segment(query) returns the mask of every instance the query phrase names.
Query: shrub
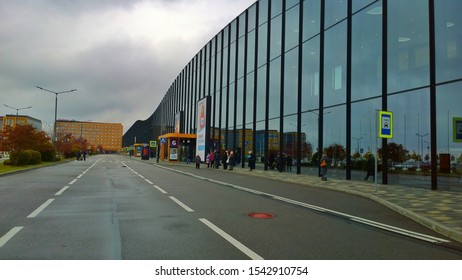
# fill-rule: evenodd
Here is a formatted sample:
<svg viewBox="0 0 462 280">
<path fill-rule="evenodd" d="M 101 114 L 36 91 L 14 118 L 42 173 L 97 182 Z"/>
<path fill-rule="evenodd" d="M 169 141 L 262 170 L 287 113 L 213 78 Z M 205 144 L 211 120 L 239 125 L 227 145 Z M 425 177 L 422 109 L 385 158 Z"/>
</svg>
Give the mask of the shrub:
<svg viewBox="0 0 462 280">
<path fill-rule="evenodd" d="M 9 165 L 8 166 L 12 165 L 12 163 L 10 159 L 6 160 L 2 163 L 5 165 Z"/>
<path fill-rule="evenodd" d="M 41 153 L 37 151 L 33 150 L 26 150 L 25 152 L 31 153 L 30 154 L 31 156 L 29 161 L 28 164 L 33 165 L 40 164 L 42 160 L 41 159 Z"/>
<path fill-rule="evenodd" d="M 12 165 L 16 165 L 20 166 L 32 164 L 37 164 L 41 163 L 41 156 L 40 152 L 32 150 L 26 150 L 24 151 L 14 151 L 10 153 L 10 160 Z"/>
</svg>

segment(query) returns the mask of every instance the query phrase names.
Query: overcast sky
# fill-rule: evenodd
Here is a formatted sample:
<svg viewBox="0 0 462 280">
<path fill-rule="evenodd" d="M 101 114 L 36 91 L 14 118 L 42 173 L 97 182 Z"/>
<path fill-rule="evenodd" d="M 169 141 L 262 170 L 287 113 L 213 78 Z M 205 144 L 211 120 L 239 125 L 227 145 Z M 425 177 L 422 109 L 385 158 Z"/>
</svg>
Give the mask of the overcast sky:
<svg viewBox="0 0 462 280">
<path fill-rule="evenodd" d="M 225 26 L 257 0 L 139 0 L 0 0 L 0 115 L 16 114 L 16 110 L 7 108 L 3 104 L 16 108 L 33 107 L 18 112 L 42 120 L 45 131 L 51 131 L 54 119 L 55 95 L 41 90 L 37 86 L 56 92 L 78 89 L 74 93 L 58 94 L 58 119 L 123 123 L 125 133 L 138 120 L 144 120 L 151 116 L 169 87 L 183 68 L 202 47 Z"/>
</svg>

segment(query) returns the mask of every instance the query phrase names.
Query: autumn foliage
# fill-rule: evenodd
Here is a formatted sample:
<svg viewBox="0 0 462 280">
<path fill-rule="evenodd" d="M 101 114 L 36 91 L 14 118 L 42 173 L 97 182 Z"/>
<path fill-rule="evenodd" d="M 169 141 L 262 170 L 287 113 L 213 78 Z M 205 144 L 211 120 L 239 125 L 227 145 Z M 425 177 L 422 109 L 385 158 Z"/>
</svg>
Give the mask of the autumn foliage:
<svg viewBox="0 0 462 280">
<path fill-rule="evenodd" d="M 53 153 L 53 146 L 50 138 L 45 132 L 36 129 L 30 125 L 19 125 L 15 127 L 6 126 L 0 133 L 0 150 L 10 152 L 17 152 L 27 150 L 31 150 L 39 152 L 41 155 L 41 161 L 51 161 Z"/>
</svg>

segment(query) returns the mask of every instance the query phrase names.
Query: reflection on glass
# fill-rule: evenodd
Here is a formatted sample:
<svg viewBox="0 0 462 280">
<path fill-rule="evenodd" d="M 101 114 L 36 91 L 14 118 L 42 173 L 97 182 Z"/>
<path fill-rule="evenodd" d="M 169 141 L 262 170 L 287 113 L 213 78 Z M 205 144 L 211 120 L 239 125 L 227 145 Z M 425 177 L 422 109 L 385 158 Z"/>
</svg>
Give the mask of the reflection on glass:
<svg viewBox="0 0 462 280">
<path fill-rule="evenodd" d="M 462 100 L 462 83 L 456 83 L 437 87 L 437 137 L 438 173 L 438 189 L 443 190 L 462 191 L 462 108 L 459 101 Z M 424 148 L 428 144 L 424 143 Z"/>
<path fill-rule="evenodd" d="M 299 6 L 297 6 L 287 11 L 286 17 L 285 30 L 285 50 L 287 51 L 294 47 L 298 45 L 299 23 Z"/>
<path fill-rule="evenodd" d="M 462 1 L 456 0 L 445 0 L 447 1 L 442 1 L 435 5 L 435 9 L 436 59 L 436 72 L 437 82 L 443 82 L 460 78 L 462 75 L 462 54 L 461 50 L 462 46 L 462 37 L 460 33 L 460 29 L 462 26 L 462 19 L 459 12 L 462 10 Z"/>
<path fill-rule="evenodd" d="M 388 88 L 389 92 L 394 92 L 429 85 L 429 37 L 428 2 L 417 0 L 409 0 L 407 1 L 389 1 L 388 53 Z"/>
<path fill-rule="evenodd" d="M 430 147 L 430 99 L 428 90 L 420 90 L 391 96 L 388 98 L 388 110 L 393 112 L 393 127 L 394 135 L 393 139 L 388 140 L 388 155 L 390 172 L 389 173 L 389 183 L 419 187 L 430 188 L 430 159 L 430 151 L 424 147 Z"/>
<path fill-rule="evenodd" d="M 285 54 L 285 59 L 284 82 L 284 110 L 283 114 L 286 115 L 297 113 L 298 95 L 298 48 L 296 48 Z"/>
<path fill-rule="evenodd" d="M 345 169 L 346 167 L 346 118 L 345 120 L 346 112 L 346 106 L 343 105 L 326 109 L 322 117 L 324 118 L 323 137 L 324 141 L 323 146 L 323 153 L 326 153 L 329 159 L 328 177 L 340 178 L 344 179 L 346 175 Z"/>
<path fill-rule="evenodd" d="M 303 54 L 302 77 L 302 111 L 306 111 L 316 109 L 318 109 L 319 105 L 319 63 L 320 59 L 319 52 L 319 36 L 318 36 L 303 44 Z"/>
<path fill-rule="evenodd" d="M 326 33 L 326 48 L 324 78 L 324 105 L 327 106 L 340 104 L 346 102 L 346 27 L 346 23 L 342 23 L 330 29 Z"/>
<path fill-rule="evenodd" d="M 381 59 L 382 55 L 381 43 L 382 31 L 382 18 L 381 14 L 371 13 L 374 9 L 381 8 L 381 5 L 373 5 L 355 15 L 354 14 L 352 22 L 353 27 L 352 36 L 352 56 L 351 91 L 352 100 L 357 100 L 370 97 L 381 95 L 382 67 Z"/>
<path fill-rule="evenodd" d="M 318 175 L 318 159 L 319 155 L 318 150 L 318 137 L 319 111 L 310 111 L 302 114 L 301 130 L 302 134 L 306 136 L 306 141 L 304 142 L 302 141 L 301 155 L 301 159 L 300 159 L 302 167 L 301 172 L 305 174 Z"/>
<path fill-rule="evenodd" d="M 281 92 L 280 88 L 281 72 L 281 60 L 282 59 L 278 58 L 270 63 L 270 68 L 269 101 L 268 99 L 269 105 L 269 118 L 278 117 L 280 116 L 280 96 Z"/>
</svg>

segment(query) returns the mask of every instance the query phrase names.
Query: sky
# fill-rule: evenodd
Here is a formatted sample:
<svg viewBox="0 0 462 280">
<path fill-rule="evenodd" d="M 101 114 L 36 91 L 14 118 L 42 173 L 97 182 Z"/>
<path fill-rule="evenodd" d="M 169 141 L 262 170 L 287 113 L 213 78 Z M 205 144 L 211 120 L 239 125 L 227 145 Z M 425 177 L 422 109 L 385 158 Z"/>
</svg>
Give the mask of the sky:
<svg viewBox="0 0 462 280">
<path fill-rule="evenodd" d="M 13 114 L 27 115 L 42 121 L 44 131 L 51 132 L 53 128 L 56 94 L 39 89 L 38 86 L 56 93 L 76 89 L 74 92 L 58 94 L 58 119 L 99 122 L 122 123 L 125 132 L 138 120 L 144 120 L 150 117 L 177 76 L 187 64 L 219 31 L 253 4 L 255 0 L 60 0 L 0 0 L 0 115 Z"/>
</svg>

